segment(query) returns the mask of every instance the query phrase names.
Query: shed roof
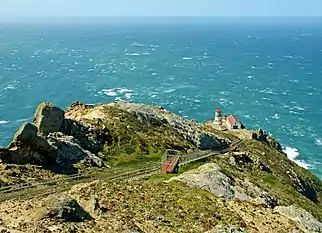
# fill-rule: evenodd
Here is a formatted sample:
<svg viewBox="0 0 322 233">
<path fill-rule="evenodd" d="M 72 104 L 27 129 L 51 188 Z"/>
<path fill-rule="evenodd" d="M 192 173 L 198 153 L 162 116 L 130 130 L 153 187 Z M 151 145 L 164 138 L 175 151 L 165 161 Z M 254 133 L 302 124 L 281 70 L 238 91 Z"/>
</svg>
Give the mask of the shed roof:
<svg viewBox="0 0 322 233">
<path fill-rule="evenodd" d="M 227 117 L 227 119 L 230 125 L 233 125 L 241 123 L 237 117 L 233 115 L 231 115 Z"/>
</svg>

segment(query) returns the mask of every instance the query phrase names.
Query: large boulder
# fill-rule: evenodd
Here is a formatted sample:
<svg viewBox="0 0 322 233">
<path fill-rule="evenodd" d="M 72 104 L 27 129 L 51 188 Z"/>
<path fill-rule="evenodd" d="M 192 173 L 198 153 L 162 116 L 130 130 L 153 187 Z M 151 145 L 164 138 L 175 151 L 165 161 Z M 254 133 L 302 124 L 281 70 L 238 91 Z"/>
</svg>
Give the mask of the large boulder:
<svg viewBox="0 0 322 233">
<path fill-rule="evenodd" d="M 41 211 L 40 211 L 42 215 L 41 218 L 48 218 L 60 220 L 70 222 L 79 222 L 91 219 L 91 216 L 79 205 L 75 199 L 66 194 L 56 194 L 48 197 L 45 201 L 45 209 Z"/>
<path fill-rule="evenodd" d="M 38 129 L 39 134 L 46 136 L 50 133 L 59 131 L 64 119 L 64 111 L 58 107 L 52 104 L 47 102 L 42 102 L 38 107 L 35 113 L 33 122 L 36 126 Z"/>
<path fill-rule="evenodd" d="M 15 133 L 13 141 L 16 142 L 20 142 L 24 144 L 32 143 L 37 137 L 38 130 L 36 126 L 33 124 L 28 122 L 24 122 L 26 123 L 23 123 L 16 133 Z"/>
</svg>

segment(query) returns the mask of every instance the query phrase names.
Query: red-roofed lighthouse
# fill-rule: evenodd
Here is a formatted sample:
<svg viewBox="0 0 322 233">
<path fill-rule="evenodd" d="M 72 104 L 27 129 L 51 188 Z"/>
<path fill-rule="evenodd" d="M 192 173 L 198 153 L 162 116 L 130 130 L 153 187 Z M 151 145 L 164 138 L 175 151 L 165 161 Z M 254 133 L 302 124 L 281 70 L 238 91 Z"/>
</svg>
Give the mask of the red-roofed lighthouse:
<svg viewBox="0 0 322 233">
<path fill-rule="evenodd" d="M 219 125 L 223 124 L 222 123 L 222 110 L 219 108 L 217 108 L 215 114 L 214 122 L 212 123 Z"/>
</svg>

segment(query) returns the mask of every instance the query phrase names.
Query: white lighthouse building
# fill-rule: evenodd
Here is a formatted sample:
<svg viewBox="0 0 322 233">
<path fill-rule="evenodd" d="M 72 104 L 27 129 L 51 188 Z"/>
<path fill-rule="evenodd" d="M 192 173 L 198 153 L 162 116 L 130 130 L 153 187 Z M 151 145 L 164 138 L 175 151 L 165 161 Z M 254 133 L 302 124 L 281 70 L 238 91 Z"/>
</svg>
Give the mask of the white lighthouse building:
<svg viewBox="0 0 322 233">
<path fill-rule="evenodd" d="M 217 125 L 221 125 L 222 123 L 222 110 L 219 108 L 217 108 L 215 114 L 214 122 L 213 123 Z"/>
</svg>

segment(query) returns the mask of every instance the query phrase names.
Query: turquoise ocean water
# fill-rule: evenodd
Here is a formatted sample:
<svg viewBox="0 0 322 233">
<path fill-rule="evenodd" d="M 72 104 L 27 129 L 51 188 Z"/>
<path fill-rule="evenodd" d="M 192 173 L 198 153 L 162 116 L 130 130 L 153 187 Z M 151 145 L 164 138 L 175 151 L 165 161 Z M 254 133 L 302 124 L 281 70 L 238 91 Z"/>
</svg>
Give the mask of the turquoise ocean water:
<svg viewBox="0 0 322 233">
<path fill-rule="evenodd" d="M 322 20 L 239 20 L 228 20 L 204 19 L 197 22 L 193 19 L 183 20 L 153 21 L 152 19 L 111 21 L 107 19 L 83 20 L 78 21 L 0 23 L 0 145 L 5 146 L 23 121 L 30 121 L 37 105 L 42 101 L 50 101 L 65 109 L 72 101 L 78 100 L 88 103 L 102 103 L 119 99 L 136 102 L 161 105 L 183 116 L 200 121 L 212 119 L 216 107 L 221 107 L 225 113 L 235 113 L 249 129 L 261 127 L 270 132 L 280 141 L 291 159 L 322 177 L 322 43 Z"/>
</svg>

